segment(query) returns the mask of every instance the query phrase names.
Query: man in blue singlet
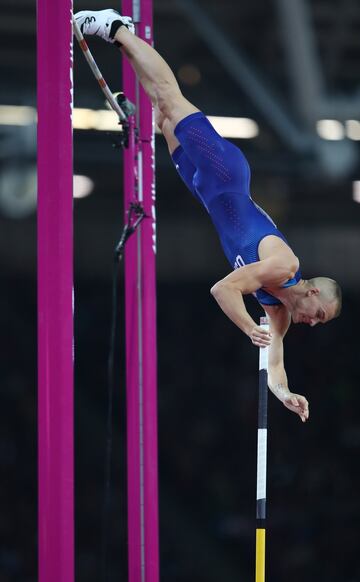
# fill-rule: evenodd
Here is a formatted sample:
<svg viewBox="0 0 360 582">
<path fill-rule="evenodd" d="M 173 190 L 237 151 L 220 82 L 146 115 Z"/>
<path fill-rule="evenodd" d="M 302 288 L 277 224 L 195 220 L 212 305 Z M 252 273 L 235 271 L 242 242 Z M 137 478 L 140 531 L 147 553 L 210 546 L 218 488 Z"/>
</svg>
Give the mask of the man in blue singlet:
<svg viewBox="0 0 360 582">
<path fill-rule="evenodd" d="M 297 258 L 282 234 L 268 215 L 252 200 L 249 189 L 250 177 L 249 165 L 240 149 L 218 135 L 205 116 L 182 95 L 175 77 L 165 61 L 152 47 L 134 35 L 134 28 L 131 19 L 111 10 L 83 11 L 75 15 L 83 34 L 99 36 L 108 42 L 117 44 L 128 58 L 155 109 L 157 123 L 166 140 L 177 171 L 191 192 L 207 210 L 217 231 L 224 251 L 233 269 L 231 273 L 212 287 L 211 292 L 226 315 L 259 347 L 270 345 L 269 358 L 269 388 L 287 408 L 298 414 L 304 423 L 310 416 L 306 397 L 290 392 L 284 367 L 283 340 L 291 322 L 313 325 L 327 322 L 341 314 L 341 289 L 334 280 L 324 277 L 307 280 L 302 279 Z M 270 320 L 270 333 L 256 324 L 246 309 L 243 298 L 247 294 L 254 294 Z"/>
</svg>

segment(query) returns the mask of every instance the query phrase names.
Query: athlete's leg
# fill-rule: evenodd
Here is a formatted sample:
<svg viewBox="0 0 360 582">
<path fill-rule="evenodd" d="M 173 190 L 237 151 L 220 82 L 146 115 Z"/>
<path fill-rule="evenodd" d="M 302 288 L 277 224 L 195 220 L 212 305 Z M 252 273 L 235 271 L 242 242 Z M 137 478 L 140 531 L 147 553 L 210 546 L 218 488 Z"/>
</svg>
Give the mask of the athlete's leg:
<svg viewBox="0 0 360 582">
<path fill-rule="evenodd" d="M 127 17 L 122 17 L 114 10 L 105 10 L 96 12 L 87 11 L 78 13 L 75 17 L 84 34 L 95 34 L 110 42 L 118 42 L 125 55 L 129 60 L 145 90 L 155 107 L 158 124 L 163 131 L 171 154 L 176 153 L 173 157 L 178 170 L 185 182 L 189 184 L 191 175 L 197 180 L 196 191 L 202 191 L 211 198 L 224 188 L 234 188 L 239 178 L 248 182 L 248 174 L 243 172 L 242 160 L 243 156 L 237 148 L 219 136 L 204 115 L 183 96 L 173 73 L 163 58 L 148 44 L 130 32 L 132 25 Z M 191 190 L 195 190 L 193 183 Z"/>
<path fill-rule="evenodd" d="M 222 191 L 227 190 L 240 190 L 248 193 L 250 176 L 248 165 L 242 153 L 237 147 L 220 137 L 202 113 L 193 105 L 183 97 L 175 77 L 170 68 L 161 56 L 149 45 L 129 32 L 125 26 L 121 26 L 113 38 L 122 45 L 122 50 L 131 63 L 140 81 L 156 108 L 158 125 L 162 130 L 168 143 L 170 154 L 176 153 L 173 159 L 180 174 L 189 188 L 189 175 L 192 179 L 197 169 L 196 189 L 191 178 L 191 192 L 202 192 L 204 196 L 203 200 L 212 198 Z M 182 152 L 176 150 L 181 143 Z"/>
<path fill-rule="evenodd" d="M 193 179 L 196 169 L 191 160 L 187 157 L 174 133 L 174 129 L 179 122 L 190 114 L 200 111 L 184 98 L 174 75 L 165 60 L 148 44 L 132 34 L 125 26 L 121 26 L 113 37 L 121 45 L 121 49 L 130 62 L 135 71 L 140 82 L 154 105 L 156 122 L 166 139 L 169 151 L 178 172 L 190 191 L 198 198 L 193 183 Z"/>
<path fill-rule="evenodd" d="M 180 144 L 174 133 L 174 129 L 169 119 L 168 119 L 162 114 L 157 105 L 156 104 L 154 108 L 155 114 L 155 120 L 157 125 L 161 131 L 167 143 L 170 155 L 178 148 Z"/>
<path fill-rule="evenodd" d="M 174 75 L 167 63 L 151 46 L 134 35 L 124 25 L 119 27 L 113 38 L 121 45 L 121 49 L 130 62 L 146 92 L 156 108 L 158 123 L 164 134 L 177 169 L 190 190 L 206 204 L 219 194 L 226 191 L 242 192 L 249 195 L 250 170 L 243 153 L 233 144 L 225 140 L 217 133 L 204 115 L 192 104 L 184 98 Z"/>
<path fill-rule="evenodd" d="M 145 90 L 152 102 L 158 109 L 161 114 L 161 125 L 166 118 L 169 122 L 167 126 L 167 134 L 171 127 L 175 128 L 178 122 L 192 113 L 197 112 L 197 108 L 184 98 L 173 73 L 163 58 L 148 44 L 134 35 L 134 26 L 130 18 L 122 16 L 112 8 L 98 11 L 82 11 L 75 14 L 76 21 L 84 35 L 96 35 L 111 43 L 118 43 L 129 60 Z"/>
<path fill-rule="evenodd" d="M 156 105 L 155 108 L 155 114 L 156 122 L 159 127 L 161 126 L 162 133 L 167 141 L 168 149 L 175 167 L 178 173 L 192 194 L 201 201 L 194 187 L 193 181 L 196 168 L 186 154 L 174 133 L 172 125 L 169 119 L 163 117 Z"/>
<path fill-rule="evenodd" d="M 178 146 L 178 142 L 173 134 L 173 130 L 179 121 L 198 110 L 195 106 L 185 99 L 181 92 L 175 77 L 165 60 L 148 44 L 134 35 L 134 26 L 130 17 L 122 16 L 116 11 L 111 9 L 96 11 L 82 11 L 75 14 L 75 18 L 79 27 L 84 35 L 96 35 L 108 42 L 120 44 L 123 52 L 129 60 L 145 90 L 152 102 L 157 113 L 157 121 L 164 134 L 169 146 L 170 154 Z"/>
<path fill-rule="evenodd" d="M 121 49 L 130 62 L 136 73 L 141 83 L 152 102 L 159 112 L 159 127 L 162 128 L 163 123 L 167 120 L 165 137 L 171 133 L 179 121 L 191 114 L 199 110 L 184 97 L 181 92 L 179 86 L 173 73 L 166 62 L 155 49 L 141 39 L 132 34 L 125 26 L 121 26 L 114 36 L 115 40 L 121 44 Z"/>
</svg>

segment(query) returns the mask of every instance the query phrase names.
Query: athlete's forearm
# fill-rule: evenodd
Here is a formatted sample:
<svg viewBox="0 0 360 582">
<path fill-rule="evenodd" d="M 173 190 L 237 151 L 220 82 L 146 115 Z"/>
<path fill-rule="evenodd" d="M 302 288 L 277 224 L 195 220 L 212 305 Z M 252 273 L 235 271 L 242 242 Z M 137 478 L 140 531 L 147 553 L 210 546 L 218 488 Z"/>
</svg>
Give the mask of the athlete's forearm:
<svg viewBox="0 0 360 582">
<path fill-rule="evenodd" d="M 276 366 L 269 366 L 268 386 L 271 391 L 279 400 L 284 401 L 284 399 L 288 398 L 290 394 L 290 391 L 288 387 L 288 382 L 286 372 L 284 366 L 280 364 Z"/>
<path fill-rule="evenodd" d="M 290 392 L 288 386 L 287 374 L 284 365 L 284 355 L 283 336 L 277 332 L 274 331 L 271 345 L 269 351 L 268 383 L 269 388 L 278 399 L 282 401 L 289 396 Z M 274 323 L 271 321 L 271 327 L 274 327 Z"/>
<path fill-rule="evenodd" d="M 222 310 L 234 324 L 238 326 L 248 337 L 256 324 L 247 311 L 244 302 L 242 293 L 233 287 L 224 285 L 220 282 L 213 286 L 211 290 L 211 293 L 216 300 Z"/>
</svg>

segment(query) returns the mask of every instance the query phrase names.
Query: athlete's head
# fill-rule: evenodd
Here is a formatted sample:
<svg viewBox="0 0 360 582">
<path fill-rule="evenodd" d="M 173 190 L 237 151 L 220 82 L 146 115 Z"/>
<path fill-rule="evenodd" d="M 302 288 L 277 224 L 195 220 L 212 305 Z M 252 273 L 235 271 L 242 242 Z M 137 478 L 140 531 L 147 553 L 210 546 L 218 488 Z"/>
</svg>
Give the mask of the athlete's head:
<svg viewBox="0 0 360 582">
<path fill-rule="evenodd" d="M 292 318 L 294 323 L 306 323 L 313 326 L 320 322 L 325 323 L 339 316 L 341 311 L 342 301 L 342 296 L 341 289 L 338 283 L 332 279 L 325 277 L 317 277 L 304 282 L 304 293 L 297 297 L 292 313 Z"/>
</svg>

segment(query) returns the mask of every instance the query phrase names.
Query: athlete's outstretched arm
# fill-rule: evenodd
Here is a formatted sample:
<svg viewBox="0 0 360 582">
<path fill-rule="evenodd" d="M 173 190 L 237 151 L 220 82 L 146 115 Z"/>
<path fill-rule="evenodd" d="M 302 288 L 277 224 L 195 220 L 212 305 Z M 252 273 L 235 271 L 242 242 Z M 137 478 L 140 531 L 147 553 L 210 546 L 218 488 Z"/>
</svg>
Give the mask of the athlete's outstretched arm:
<svg viewBox="0 0 360 582">
<path fill-rule="evenodd" d="M 290 325 L 291 319 L 289 312 L 283 305 L 266 309 L 270 322 L 270 328 L 272 335 L 271 344 L 269 350 L 269 365 L 268 386 L 275 396 L 290 410 L 298 414 L 304 423 L 309 417 L 309 411 L 308 402 L 304 396 L 293 393 L 289 390 L 287 376 L 284 364 L 284 352 L 283 339 Z"/>
</svg>

